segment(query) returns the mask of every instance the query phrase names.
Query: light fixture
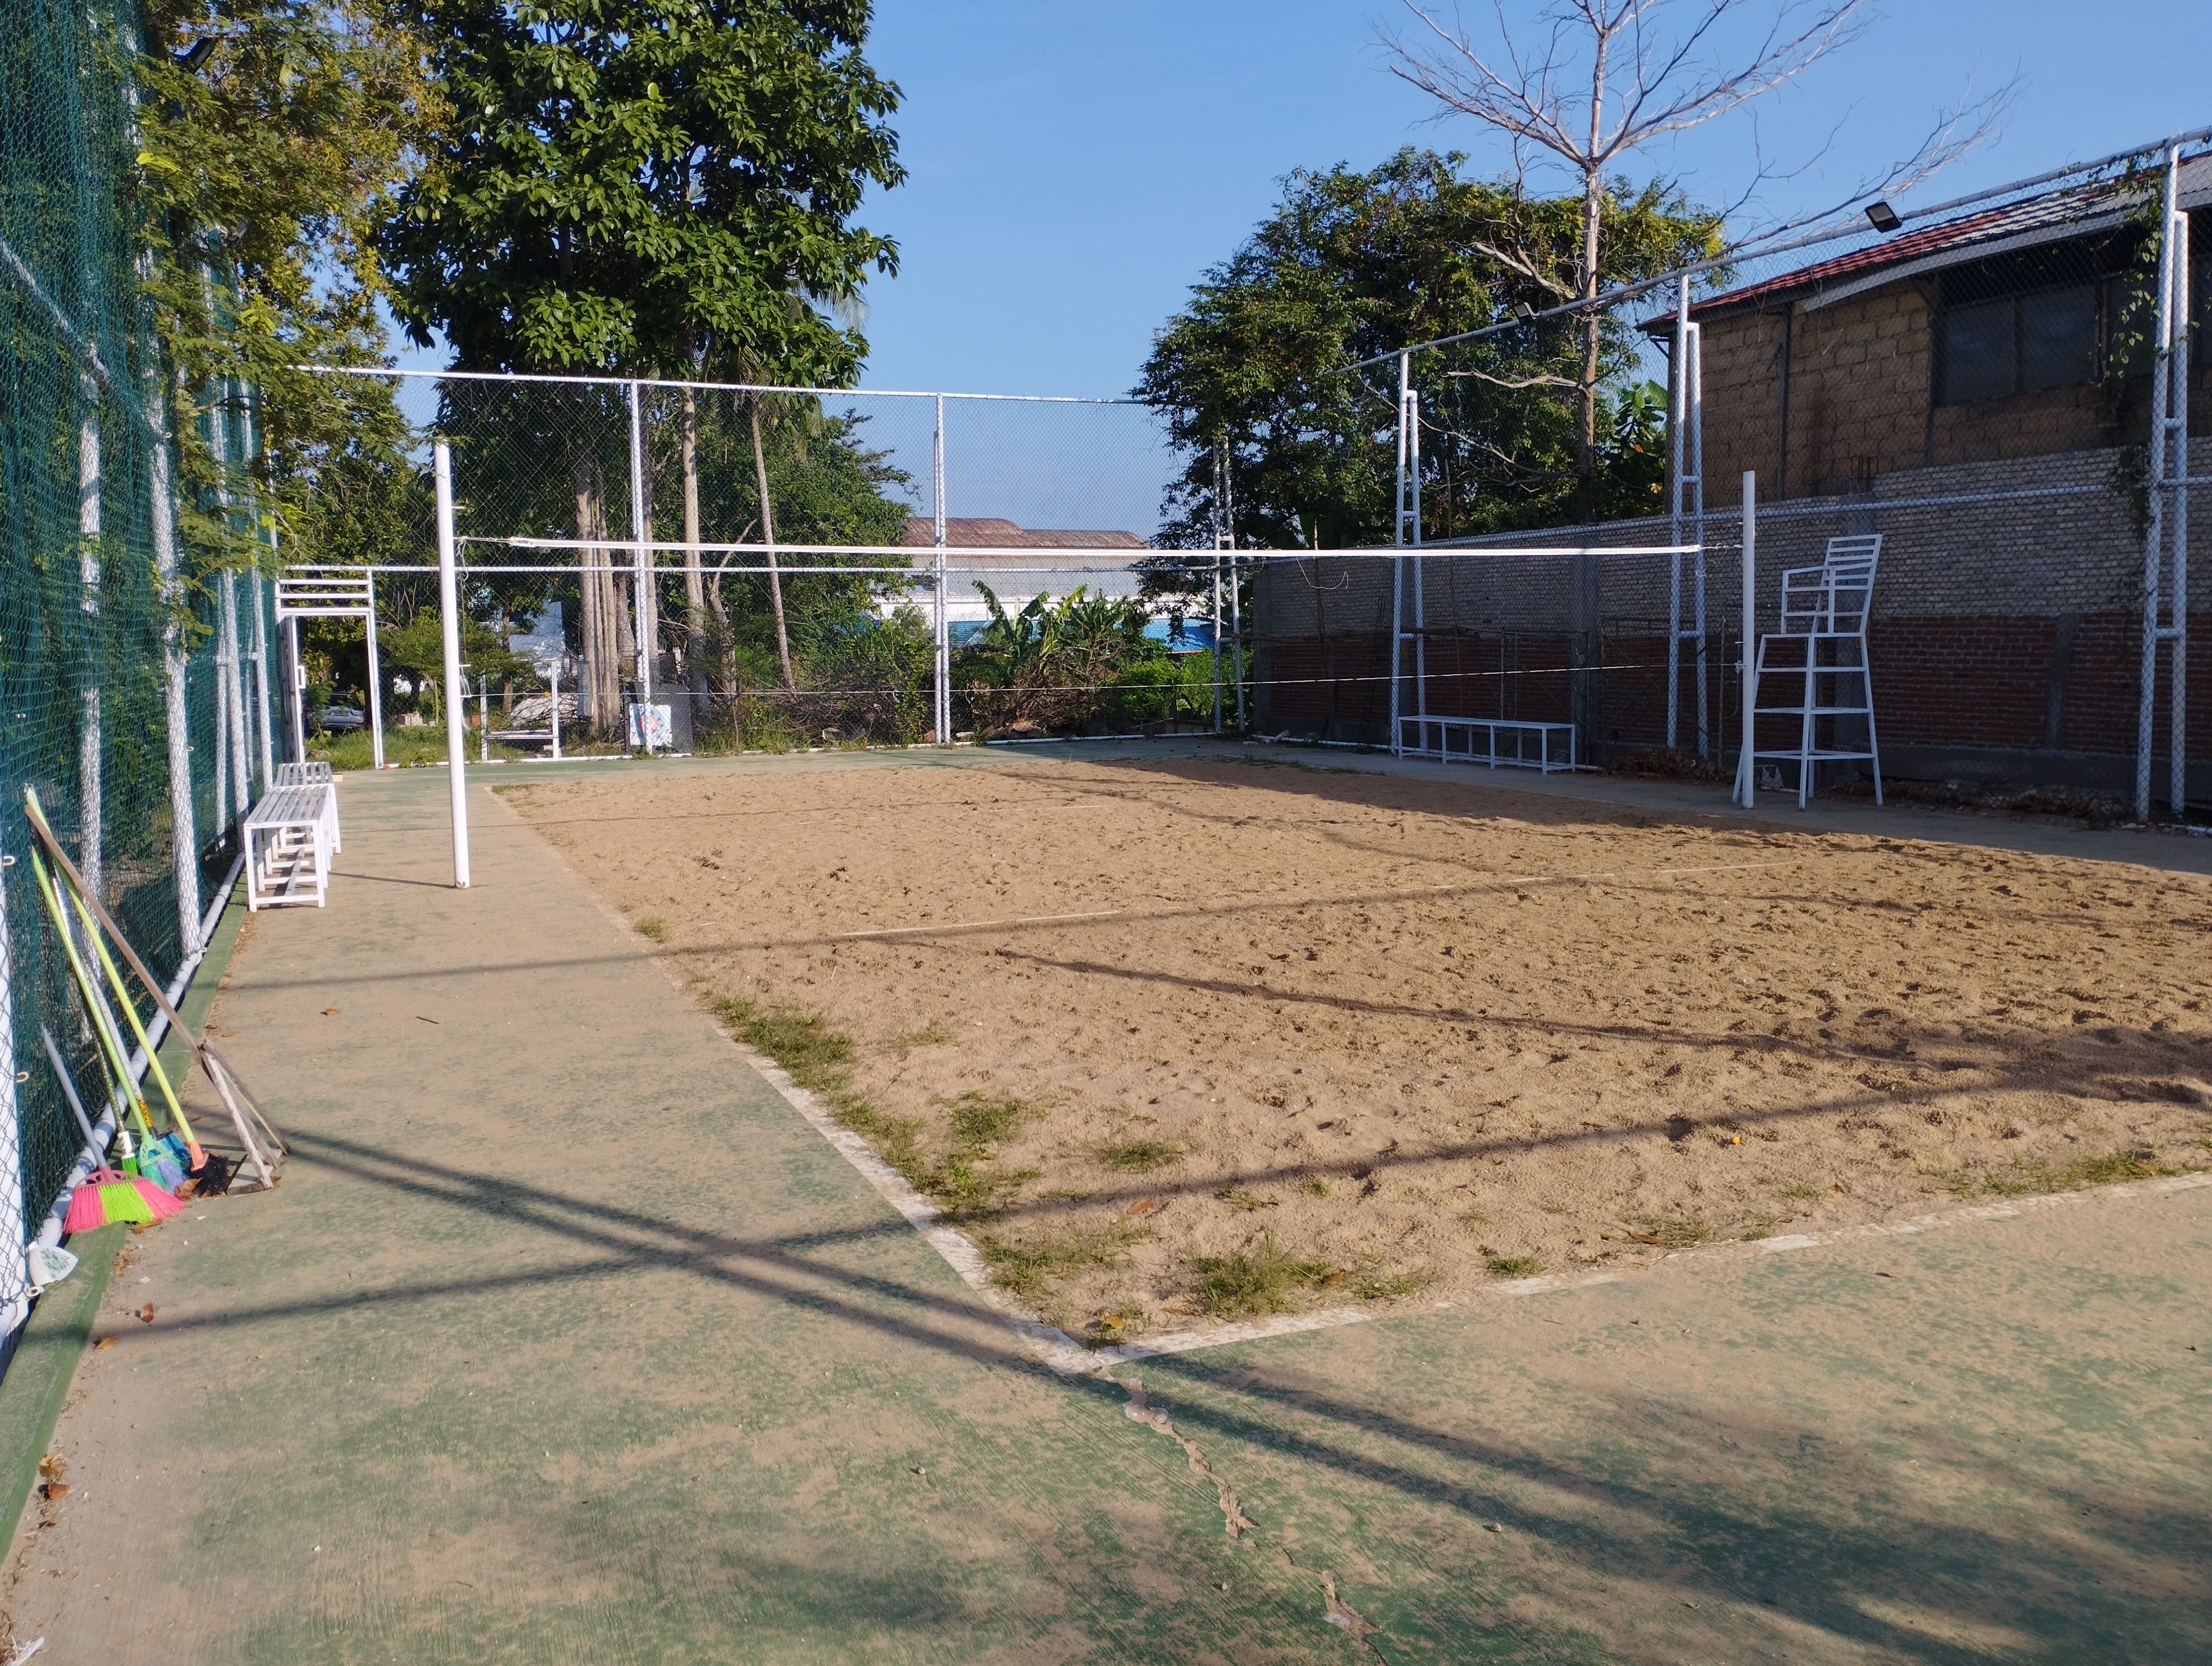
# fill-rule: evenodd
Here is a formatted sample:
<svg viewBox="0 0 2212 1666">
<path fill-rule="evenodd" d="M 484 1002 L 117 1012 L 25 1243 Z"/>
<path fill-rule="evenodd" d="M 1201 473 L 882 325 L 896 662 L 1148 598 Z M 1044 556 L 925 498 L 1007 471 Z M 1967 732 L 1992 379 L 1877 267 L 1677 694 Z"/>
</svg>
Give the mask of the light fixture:
<svg viewBox="0 0 2212 1666">
<path fill-rule="evenodd" d="M 1902 224 L 1901 217 L 1887 200 L 1876 200 L 1865 209 L 1866 216 L 1877 231 L 1887 234 L 1896 231 Z"/>
<path fill-rule="evenodd" d="M 1511 303 L 1511 312 L 1516 320 L 1525 323 L 1535 318 L 1535 312 L 1532 306 L 1524 300 L 1517 299 Z"/>
</svg>

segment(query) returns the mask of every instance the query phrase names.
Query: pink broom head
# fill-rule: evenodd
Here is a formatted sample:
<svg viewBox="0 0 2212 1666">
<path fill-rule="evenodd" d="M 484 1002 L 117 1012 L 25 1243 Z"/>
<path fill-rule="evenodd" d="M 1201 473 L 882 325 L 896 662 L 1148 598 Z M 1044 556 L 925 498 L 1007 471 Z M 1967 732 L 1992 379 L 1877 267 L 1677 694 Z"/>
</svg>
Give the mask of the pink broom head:
<svg viewBox="0 0 2212 1666">
<path fill-rule="evenodd" d="M 64 1231 L 71 1234 L 90 1231 L 106 1224 L 100 1189 L 101 1182 L 120 1179 L 114 1170 L 101 1169 L 94 1171 L 74 1189 L 64 1223 Z"/>
<path fill-rule="evenodd" d="M 159 1221 L 180 1210 L 185 1206 L 168 1190 L 156 1182 L 140 1177 L 125 1178 L 122 1188 L 132 1191 L 152 1221 Z"/>
<path fill-rule="evenodd" d="M 181 1206 L 149 1182 L 106 1168 L 93 1171 L 76 1189 L 64 1222 L 65 1231 L 82 1231 L 115 1223 L 150 1224 Z M 157 1206 L 149 1201 L 142 1187 L 164 1199 L 169 1207 L 157 1213 Z"/>
</svg>

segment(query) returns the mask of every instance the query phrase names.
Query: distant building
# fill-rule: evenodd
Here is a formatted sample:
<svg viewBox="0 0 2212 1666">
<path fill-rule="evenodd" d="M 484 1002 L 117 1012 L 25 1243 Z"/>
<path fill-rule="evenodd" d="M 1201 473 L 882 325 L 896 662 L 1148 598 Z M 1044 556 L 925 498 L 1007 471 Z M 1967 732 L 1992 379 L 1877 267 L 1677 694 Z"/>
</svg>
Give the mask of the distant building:
<svg viewBox="0 0 2212 1666">
<path fill-rule="evenodd" d="M 1095 595 L 1134 597 L 1139 590 L 1136 564 L 1155 552 L 1145 538 L 1127 531 L 1028 528 L 1000 517 L 947 517 L 945 544 L 950 551 L 946 605 L 949 623 L 956 639 L 971 634 L 990 617 L 979 585 L 988 587 L 1009 612 L 1016 611 L 1042 593 L 1054 605 L 1080 587 Z M 927 516 L 908 516 L 904 522 L 902 543 L 924 552 L 935 545 L 935 522 Z M 911 600 L 927 610 L 927 589 L 919 587 Z M 926 555 L 915 562 L 917 571 L 927 569 Z"/>
</svg>

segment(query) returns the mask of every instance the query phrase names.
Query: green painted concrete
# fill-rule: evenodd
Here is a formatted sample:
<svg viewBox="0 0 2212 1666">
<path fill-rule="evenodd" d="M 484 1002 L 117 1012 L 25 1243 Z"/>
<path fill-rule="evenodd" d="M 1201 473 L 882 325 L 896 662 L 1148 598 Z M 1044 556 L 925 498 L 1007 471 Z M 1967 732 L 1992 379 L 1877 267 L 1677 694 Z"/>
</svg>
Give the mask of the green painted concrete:
<svg viewBox="0 0 2212 1666">
<path fill-rule="evenodd" d="M 68 1247 L 81 1258 L 79 1270 L 35 1301 L 0 1384 L 0 1506 L 11 1535 L 19 1523 L 87 1342 L 126 1227 L 118 1224 L 75 1235 Z"/>
<path fill-rule="evenodd" d="M 1121 1385 L 1054 1377 L 774 1092 L 532 833 L 477 782 L 475 889 L 447 889 L 443 776 L 423 771 L 344 786 L 347 840 L 329 909 L 262 914 L 245 929 L 213 1018 L 298 1149 L 276 1194 L 214 1201 L 132 1242 L 100 1316 L 118 1343 L 88 1357 L 54 1438 L 77 1486 L 46 1529 L 18 1536 L 6 1596 L 19 1637 L 46 1636 L 57 1661 L 135 1652 L 208 1662 L 497 1661 L 2191 1661 L 2212 1656 L 2205 1581 L 2212 1190 L 2106 1195 L 2061 1207 L 1781 1255 L 1690 1256 L 1607 1283 L 1121 1366 L 1190 1448 L 1129 1417 Z M 1326 1623 L 1322 1578 L 1374 1632 Z M 1224 1532 L 1217 1480 L 1255 1525 L 1239 1541 Z M 881 767 L 828 757 L 677 768 Z"/>
</svg>

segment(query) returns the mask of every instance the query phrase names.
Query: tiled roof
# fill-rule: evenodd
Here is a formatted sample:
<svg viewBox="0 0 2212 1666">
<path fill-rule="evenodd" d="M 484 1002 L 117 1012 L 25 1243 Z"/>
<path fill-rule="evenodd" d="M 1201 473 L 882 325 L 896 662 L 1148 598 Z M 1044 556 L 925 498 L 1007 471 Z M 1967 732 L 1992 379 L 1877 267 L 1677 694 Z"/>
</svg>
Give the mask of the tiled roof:
<svg viewBox="0 0 2212 1666">
<path fill-rule="evenodd" d="M 1124 531 L 1024 528 L 1008 519 L 992 517 L 946 517 L 945 542 L 953 548 L 1025 550 L 1047 549 L 1117 549 L 1146 550 L 1150 547 L 1143 537 Z M 911 516 L 905 518 L 902 541 L 908 547 L 933 547 L 935 540 L 934 522 L 928 517 Z"/>
</svg>

